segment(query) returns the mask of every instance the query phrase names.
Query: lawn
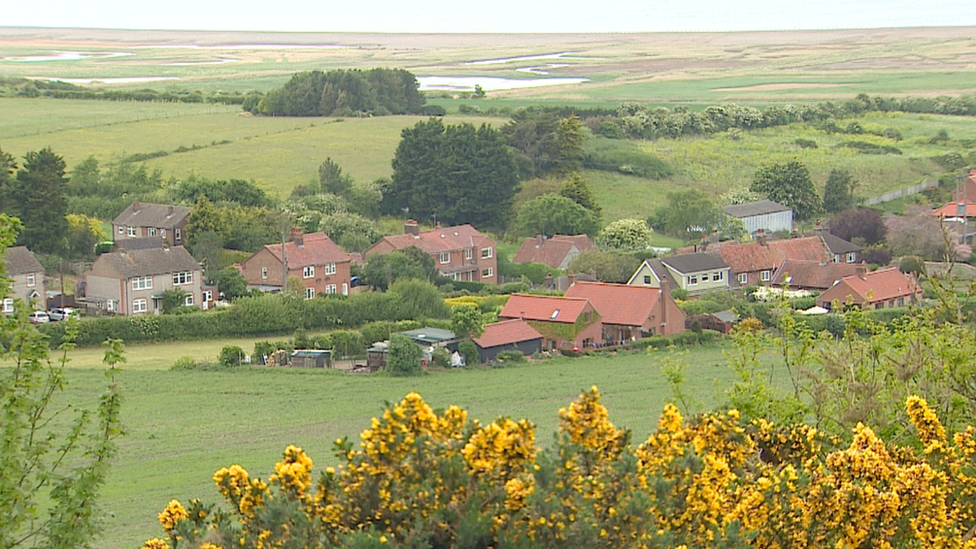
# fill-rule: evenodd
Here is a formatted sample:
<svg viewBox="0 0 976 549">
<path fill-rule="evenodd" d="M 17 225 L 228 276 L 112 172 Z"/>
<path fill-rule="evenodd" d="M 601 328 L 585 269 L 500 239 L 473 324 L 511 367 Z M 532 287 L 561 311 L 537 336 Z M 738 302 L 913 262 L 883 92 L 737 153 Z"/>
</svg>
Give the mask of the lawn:
<svg viewBox="0 0 976 549">
<path fill-rule="evenodd" d="M 594 383 L 600 387 L 614 422 L 633 430 L 635 442 L 643 440 L 653 430 L 662 407 L 670 399 L 668 387 L 655 363 L 665 352 L 626 354 L 573 359 L 563 358 L 499 369 L 474 368 L 456 371 L 439 371 L 419 378 L 395 378 L 380 374 L 359 376 L 328 370 L 299 370 L 244 367 L 232 372 L 167 371 L 168 364 L 180 355 L 215 356 L 223 344 L 235 343 L 249 349 L 252 340 L 179 343 L 133 346 L 127 350 L 128 362 L 118 379 L 125 398 L 123 414 L 127 435 L 120 440 L 120 451 L 104 491 L 104 504 L 110 515 L 99 547 L 131 547 L 157 532 L 155 516 L 172 497 L 216 501 L 217 495 L 209 478 L 216 469 L 236 462 L 266 478 L 285 445 L 292 443 L 305 447 L 319 468 L 336 462 L 330 453 L 332 440 L 347 436 L 356 439 L 385 401 L 396 401 L 408 392 L 418 391 L 437 409 L 453 403 L 465 407 L 473 418 L 489 421 L 499 416 L 524 417 L 536 422 L 538 444 L 547 445 L 558 421 L 557 411 Z M 725 365 L 722 345 L 695 349 L 686 356 L 689 392 L 705 407 L 717 405 L 734 376 Z M 68 374 L 69 385 L 64 401 L 92 405 L 106 382 L 100 369 L 93 367 L 100 353 L 95 350 L 75 350 Z"/>
</svg>

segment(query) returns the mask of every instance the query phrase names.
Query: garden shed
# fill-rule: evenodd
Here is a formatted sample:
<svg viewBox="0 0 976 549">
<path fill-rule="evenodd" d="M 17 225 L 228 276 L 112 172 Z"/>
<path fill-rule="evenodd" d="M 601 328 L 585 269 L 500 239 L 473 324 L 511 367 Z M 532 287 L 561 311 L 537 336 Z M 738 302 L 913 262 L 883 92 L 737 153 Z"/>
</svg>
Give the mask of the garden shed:
<svg viewBox="0 0 976 549">
<path fill-rule="evenodd" d="M 331 368 L 332 364 L 331 357 L 331 350 L 309 349 L 300 349 L 294 351 L 291 355 L 289 361 L 289 365 L 293 367 L 320 368 Z"/>
</svg>

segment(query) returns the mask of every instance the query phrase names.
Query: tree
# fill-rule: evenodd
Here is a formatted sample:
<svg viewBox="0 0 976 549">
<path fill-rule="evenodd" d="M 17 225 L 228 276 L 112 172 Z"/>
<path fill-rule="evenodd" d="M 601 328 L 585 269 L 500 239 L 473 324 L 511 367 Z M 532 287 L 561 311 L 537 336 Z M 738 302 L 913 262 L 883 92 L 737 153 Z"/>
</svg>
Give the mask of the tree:
<svg viewBox="0 0 976 549">
<path fill-rule="evenodd" d="M 910 255 L 919 256 L 925 260 L 936 261 L 943 261 L 948 251 L 948 243 L 958 238 L 950 231 L 944 231 L 939 219 L 931 215 L 931 211 L 926 207 L 918 205 L 907 206 L 904 215 L 891 215 L 886 219 L 887 241 L 890 249 L 895 256 Z"/>
<path fill-rule="evenodd" d="M 486 125 L 476 128 L 469 124 L 445 126 L 440 119 L 431 119 L 404 130 L 393 160 L 393 178 L 383 197 L 383 205 L 387 213 L 401 215 L 405 212 L 418 219 L 426 219 L 436 215 L 437 219 L 449 224 L 468 223 L 478 227 L 503 227 L 510 214 L 513 196 L 518 189 L 517 171 L 513 154 L 507 146 L 498 131 Z"/>
<path fill-rule="evenodd" d="M 181 288 L 171 288 L 163 292 L 162 295 L 160 307 L 163 314 L 173 314 L 179 309 L 185 306 L 186 298 L 189 294 Z"/>
<path fill-rule="evenodd" d="M 667 197 L 668 203 L 658 208 L 650 223 L 656 228 L 667 234 L 685 238 L 691 233 L 708 233 L 719 225 L 726 216 L 721 210 L 714 206 L 705 193 L 696 189 L 688 189 L 682 191 L 668 192 Z"/>
<path fill-rule="evenodd" d="M 450 311 L 439 291 L 431 282 L 415 279 L 401 279 L 394 283 L 389 290 L 395 297 L 398 317 L 410 319 L 445 318 L 450 318 Z"/>
<path fill-rule="evenodd" d="M 66 214 L 67 229 L 65 250 L 69 257 L 86 258 L 94 256 L 94 246 L 107 238 L 98 219 L 78 214 Z"/>
<path fill-rule="evenodd" d="M 423 351 L 414 341 L 407 337 L 400 334 L 394 334 L 390 339 L 387 356 L 387 360 L 386 369 L 392 374 L 398 376 L 412 376 L 422 374 L 421 364 L 421 360 L 423 356 Z"/>
<path fill-rule="evenodd" d="M 862 243 L 869 246 L 885 241 L 887 229 L 881 212 L 867 208 L 850 208 L 835 214 L 828 222 L 828 227 L 830 234 L 851 242 Z"/>
<path fill-rule="evenodd" d="M 652 231 L 642 219 L 620 219 L 609 224 L 602 230 L 597 238 L 598 244 L 604 248 L 616 250 L 645 250 L 651 243 Z"/>
<path fill-rule="evenodd" d="M 848 171 L 835 169 L 831 171 L 825 186 L 823 198 L 823 209 L 829 213 L 835 213 L 850 208 L 855 202 L 854 190 L 856 182 Z"/>
<path fill-rule="evenodd" d="M 451 308 L 451 320 L 452 330 L 459 338 L 473 338 L 480 337 L 484 332 L 484 325 L 485 321 L 484 316 L 474 304 L 461 304 Z"/>
<path fill-rule="evenodd" d="M 363 270 L 363 279 L 369 285 L 380 290 L 386 290 L 396 281 L 406 279 L 414 279 L 432 282 L 438 273 L 432 257 L 415 247 L 412 246 L 402 250 L 396 250 L 387 254 L 375 255 L 369 257 Z"/>
<path fill-rule="evenodd" d="M 66 355 L 52 362 L 48 339 L 27 321 L 29 307 L 18 299 L 14 315 L 0 317 L 0 339 L 5 340 L 4 359 L 8 367 L 0 370 L 0 408 L 4 411 L 0 425 L 0 518 L 0 547 L 91 547 L 100 532 L 101 511 L 99 497 L 106 480 L 110 464 L 117 454 L 115 439 L 123 433 L 120 419 L 121 397 L 114 378 L 119 371 L 116 365 L 125 361 L 120 340 L 106 341 L 105 359 L 108 386 L 94 411 L 81 410 L 64 401 Z M 0 259 L 15 239 L 18 222 L 5 215 L 0 215 Z M 10 279 L 2 275 L 0 282 L 0 299 L 10 297 Z M 78 329 L 74 320 L 67 323 L 65 352 Z"/>
<path fill-rule="evenodd" d="M 320 188 L 321 192 L 333 194 L 337 196 L 344 197 L 348 195 L 353 183 L 351 177 L 347 175 L 343 175 L 341 167 L 335 162 L 331 158 L 327 158 L 318 168 Z"/>
<path fill-rule="evenodd" d="M 20 237 L 20 242 L 35 252 L 57 253 L 63 250 L 66 244 L 67 224 L 65 217 L 67 210 L 67 203 L 64 192 L 65 182 L 65 161 L 48 147 L 38 151 L 31 151 L 24 156 L 25 163 L 17 173 L 16 182 L 10 189 L 11 209 L 21 220 L 23 227 Z"/>
<path fill-rule="evenodd" d="M 562 196 L 570 199 L 593 213 L 598 217 L 601 213 L 602 209 L 597 203 L 584 178 L 579 172 L 573 172 L 567 180 L 559 193 Z"/>
<path fill-rule="evenodd" d="M 594 234 L 598 229 L 598 222 L 595 214 L 569 198 L 553 194 L 547 194 L 530 200 L 524 203 L 520 209 L 516 219 L 517 233 L 524 236 L 533 236 L 539 234 L 550 236 L 558 234 L 574 235 L 579 234 Z"/>
<path fill-rule="evenodd" d="M 552 173 L 570 173 L 580 169 L 583 156 L 583 143 L 585 139 L 581 121 L 574 115 L 563 119 L 556 113 L 537 107 L 528 107 L 517 111 L 512 118 L 501 130 L 508 144 L 518 152 L 523 168 L 522 178 L 540 177 Z"/>
<path fill-rule="evenodd" d="M 187 217 L 187 224 L 185 230 L 185 240 L 188 247 L 193 250 L 198 238 L 205 234 L 211 234 L 221 236 L 221 242 L 217 245 L 223 248 L 223 242 L 222 235 L 229 231 L 219 211 L 207 197 L 199 197 Z"/>
<path fill-rule="evenodd" d="M 633 256 L 613 251 L 589 250 L 576 256 L 569 265 L 569 271 L 577 273 L 594 273 L 597 279 L 604 282 L 617 283 L 626 283 L 641 264 L 640 260 Z"/>
<path fill-rule="evenodd" d="M 230 301 L 247 294 L 247 283 L 243 276 L 237 268 L 233 267 L 226 267 L 217 272 L 214 282 L 217 284 L 219 294 L 223 296 L 223 299 Z"/>
<path fill-rule="evenodd" d="M 755 174 L 750 190 L 763 195 L 768 199 L 793 209 L 795 218 L 799 220 L 806 220 L 822 211 L 821 202 L 815 191 L 809 172 L 805 166 L 796 159 L 783 164 L 776 163 L 760 167 Z"/>
</svg>

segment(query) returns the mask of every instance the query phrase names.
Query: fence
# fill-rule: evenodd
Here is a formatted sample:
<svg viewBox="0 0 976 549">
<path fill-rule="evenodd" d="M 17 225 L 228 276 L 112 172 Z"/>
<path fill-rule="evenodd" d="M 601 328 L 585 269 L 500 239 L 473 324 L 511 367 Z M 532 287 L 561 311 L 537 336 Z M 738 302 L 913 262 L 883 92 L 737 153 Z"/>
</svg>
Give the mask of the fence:
<svg viewBox="0 0 976 549">
<path fill-rule="evenodd" d="M 930 188 L 934 188 L 939 186 L 938 180 L 926 180 L 921 183 L 910 187 L 890 192 L 874 197 L 869 198 L 864 201 L 865 205 L 869 206 L 891 201 L 916 194 Z"/>
</svg>

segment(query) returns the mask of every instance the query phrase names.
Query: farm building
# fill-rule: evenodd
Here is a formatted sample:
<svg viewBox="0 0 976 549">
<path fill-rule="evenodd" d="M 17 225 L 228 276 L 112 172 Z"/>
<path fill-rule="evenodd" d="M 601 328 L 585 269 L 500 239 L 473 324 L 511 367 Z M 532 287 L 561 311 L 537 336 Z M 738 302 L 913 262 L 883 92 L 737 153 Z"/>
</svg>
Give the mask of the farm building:
<svg viewBox="0 0 976 549">
<path fill-rule="evenodd" d="M 784 232 L 791 232 L 793 228 L 793 213 L 792 209 L 769 200 L 760 201 L 728 206 L 724 210 L 728 216 L 741 220 L 744 224 L 748 234 L 754 234 L 762 230 L 767 233 Z"/>
<path fill-rule="evenodd" d="M 525 321 L 543 336 L 543 348 L 549 350 L 553 349 L 572 350 L 574 347 L 580 349 L 602 345 L 602 326 L 599 314 L 591 302 L 584 298 L 577 298 L 520 294 L 512 294 L 502 311 L 498 315 L 500 319 L 520 319 Z"/>
<path fill-rule="evenodd" d="M 480 362 L 490 362 L 501 352 L 513 350 L 517 350 L 524 355 L 530 355 L 541 351 L 543 336 L 526 322 L 520 319 L 509 319 L 486 325 L 482 336 L 472 339 L 477 347 Z"/>
</svg>

